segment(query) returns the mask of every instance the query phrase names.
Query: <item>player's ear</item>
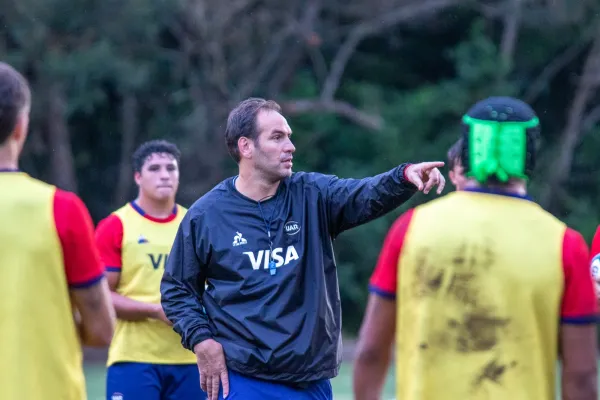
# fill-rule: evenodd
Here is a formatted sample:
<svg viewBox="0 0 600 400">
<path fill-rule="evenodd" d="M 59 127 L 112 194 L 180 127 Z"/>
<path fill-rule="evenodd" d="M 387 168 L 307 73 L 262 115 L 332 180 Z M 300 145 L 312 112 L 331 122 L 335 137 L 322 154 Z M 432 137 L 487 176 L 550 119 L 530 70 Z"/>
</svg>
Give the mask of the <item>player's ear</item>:
<svg viewBox="0 0 600 400">
<path fill-rule="evenodd" d="M 22 142 L 25 140 L 27 133 L 29 122 L 29 118 L 28 113 L 24 109 L 18 116 L 16 123 L 15 128 L 12 135 L 13 139 L 18 142 Z"/>
<path fill-rule="evenodd" d="M 457 186 L 457 179 L 456 174 L 454 170 L 455 169 L 450 169 L 448 175 L 450 180 L 454 186 Z"/>
<path fill-rule="evenodd" d="M 246 137 L 243 136 L 238 139 L 238 149 L 240 156 L 240 158 L 245 158 L 249 159 L 252 158 L 252 153 L 254 149 L 254 144 L 252 140 Z"/>
<path fill-rule="evenodd" d="M 141 172 L 137 171 L 134 173 L 134 177 L 135 183 L 139 186 L 141 183 Z"/>
</svg>

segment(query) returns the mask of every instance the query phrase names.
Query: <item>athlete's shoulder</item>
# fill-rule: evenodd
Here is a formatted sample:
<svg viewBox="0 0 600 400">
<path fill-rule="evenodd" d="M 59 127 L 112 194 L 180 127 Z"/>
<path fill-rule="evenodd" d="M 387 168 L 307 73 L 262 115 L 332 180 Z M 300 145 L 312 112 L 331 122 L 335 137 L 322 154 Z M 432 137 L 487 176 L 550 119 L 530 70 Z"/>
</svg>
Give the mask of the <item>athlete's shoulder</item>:
<svg viewBox="0 0 600 400">
<path fill-rule="evenodd" d="M 123 223 L 121 218 L 117 213 L 113 212 L 98 222 L 96 230 L 102 233 L 122 231 L 123 229 Z"/>
<path fill-rule="evenodd" d="M 73 211 L 80 213 L 88 214 L 88 210 L 82 199 L 76 194 L 72 192 L 57 188 L 51 185 L 48 189 L 53 190 L 53 196 L 55 215 L 60 211 L 66 211 L 61 214 L 69 215 L 73 215 Z"/>
<path fill-rule="evenodd" d="M 114 217 L 120 218 L 122 220 L 127 218 L 128 214 L 133 213 L 138 214 L 134 209 L 131 204 L 131 202 L 127 202 L 120 207 L 111 212 L 107 218 L 111 218 L 114 219 Z"/>
<path fill-rule="evenodd" d="M 95 231 L 96 240 L 99 241 L 106 240 L 110 237 L 115 237 L 122 238 L 124 228 L 123 227 L 123 221 L 127 208 L 130 207 L 128 203 L 113 211 L 108 215 L 100 220 L 97 225 Z"/>
<path fill-rule="evenodd" d="M 57 190 L 58 190 L 56 186 L 33 177 L 26 173 L 16 173 L 15 177 L 17 180 L 16 190 L 18 190 L 24 200 L 29 204 L 33 204 L 40 201 L 47 201 L 48 197 L 53 198 Z"/>
<path fill-rule="evenodd" d="M 187 210 L 185 216 L 186 219 L 194 218 L 195 219 L 202 217 L 212 210 L 213 211 L 218 209 L 222 199 L 230 197 L 231 191 L 230 186 L 233 185 L 233 176 L 222 181 L 195 201 Z"/>
<path fill-rule="evenodd" d="M 288 188 L 292 189 L 292 192 L 296 192 L 301 191 L 305 195 L 312 192 L 325 192 L 335 180 L 339 179 L 336 175 L 319 173 L 317 172 L 308 172 L 300 171 L 292 174 L 285 182 Z M 306 193 L 305 189 L 310 189 L 312 188 L 316 190 L 310 190 Z"/>
<path fill-rule="evenodd" d="M 564 231 L 562 244 L 563 258 L 563 267 L 567 267 L 567 264 L 577 264 L 577 260 L 584 260 L 583 263 L 587 268 L 590 256 L 590 249 L 588 246 L 586 241 L 581 233 L 577 230 L 568 226 L 564 223 Z"/>
<path fill-rule="evenodd" d="M 188 208 L 183 206 L 179 204 L 176 204 L 175 214 L 175 218 L 170 222 L 178 225 L 182 222 L 180 221 L 183 220 L 187 214 L 188 212 Z"/>
<path fill-rule="evenodd" d="M 299 171 L 293 173 L 288 179 L 289 184 L 295 184 L 293 185 L 302 184 L 306 185 L 315 184 L 319 185 L 328 182 L 337 177 L 331 174 L 325 174 L 317 172 L 311 172 Z"/>
<path fill-rule="evenodd" d="M 554 230 L 548 231 L 551 232 L 562 231 L 566 239 L 565 240 L 578 242 L 580 238 L 582 239 L 583 237 L 580 232 L 571 228 L 563 221 L 545 209 L 537 203 L 534 203 L 537 207 L 528 210 L 528 215 L 531 220 L 536 220 L 536 222 Z"/>
<path fill-rule="evenodd" d="M 23 177 L 25 182 L 27 182 L 30 186 L 38 188 L 42 190 L 55 191 L 59 190 L 58 189 L 55 185 L 52 184 L 33 177 L 26 173 L 22 173 L 22 177 Z M 69 193 L 73 193 L 65 190 L 61 190 L 61 192 Z"/>
</svg>

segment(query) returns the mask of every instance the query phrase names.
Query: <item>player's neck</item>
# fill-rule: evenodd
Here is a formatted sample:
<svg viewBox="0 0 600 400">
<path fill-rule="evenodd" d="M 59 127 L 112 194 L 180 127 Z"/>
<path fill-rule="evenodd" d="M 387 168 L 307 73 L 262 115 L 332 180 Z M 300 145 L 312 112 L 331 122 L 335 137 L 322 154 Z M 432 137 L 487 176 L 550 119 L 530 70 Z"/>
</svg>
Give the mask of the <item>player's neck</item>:
<svg viewBox="0 0 600 400">
<path fill-rule="evenodd" d="M 0 146 L 0 170 L 14 170 L 18 169 L 18 156 L 10 142 Z"/>
<path fill-rule="evenodd" d="M 523 196 L 527 196 L 527 186 L 525 180 L 515 179 L 511 179 L 508 183 L 502 184 L 497 184 L 491 183 L 484 185 L 480 184 L 474 180 L 470 180 L 465 184 L 465 189 L 471 189 L 469 188 L 478 189 L 490 189 L 499 192 L 504 192 L 518 195 Z"/>
<path fill-rule="evenodd" d="M 241 170 L 239 175 L 235 181 L 235 187 L 238 192 L 252 200 L 259 201 L 274 195 L 275 194 L 280 183 L 280 181 L 272 181 L 267 179 L 255 171 L 249 172 L 242 172 Z"/>
<path fill-rule="evenodd" d="M 144 211 L 144 213 L 154 218 L 161 219 L 168 218 L 173 212 L 175 205 L 175 200 L 171 199 L 161 202 L 151 199 L 141 194 L 135 199 L 135 203 Z"/>
</svg>

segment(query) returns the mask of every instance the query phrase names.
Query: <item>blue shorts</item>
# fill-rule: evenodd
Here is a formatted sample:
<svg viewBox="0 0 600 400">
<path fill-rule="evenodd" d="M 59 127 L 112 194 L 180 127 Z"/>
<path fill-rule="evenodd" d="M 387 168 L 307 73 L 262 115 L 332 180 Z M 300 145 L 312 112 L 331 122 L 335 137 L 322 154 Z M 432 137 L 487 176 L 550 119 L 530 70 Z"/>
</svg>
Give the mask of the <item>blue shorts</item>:
<svg viewBox="0 0 600 400">
<path fill-rule="evenodd" d="M 154 400 L 207 399 L 205 393 L 201 390 L 198 369 L 195 364 L 175 365 L 167 365 L 131 362 L 119 362 L 108 367 L 106 387 L 106 400 L 131 400 L 135 399 Z"/>
<path fill-rule="evenodd" d="M 229 385 L 229 394 L 226 400 L 295 400 L 333 400 L 333 395 L 331 383 L 328 379 L 317 381 L 302 389 L 296 388 L 285 384 L 256 379 L 243 375 L 228 369 Z M 219 400 L 223 400 L 222 386 L 220 386 L 219 395 Z"/>
</svg>

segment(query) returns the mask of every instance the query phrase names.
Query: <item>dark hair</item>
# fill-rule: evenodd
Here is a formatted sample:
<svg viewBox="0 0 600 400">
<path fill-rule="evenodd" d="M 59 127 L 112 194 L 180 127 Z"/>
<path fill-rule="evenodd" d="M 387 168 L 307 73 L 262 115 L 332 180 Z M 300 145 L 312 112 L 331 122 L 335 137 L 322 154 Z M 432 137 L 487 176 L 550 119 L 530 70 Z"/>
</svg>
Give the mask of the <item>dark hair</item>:
<svg viewBox="0 0 600 400">
<path fill-rule="evenodd" d="M 480 101 L 471 107 L 467 113 L 469 117 L 482 120 L 505 122 L 527 122 L 537 117 L 535 111 L 526 103 L 516 98 L 499 96 L 500 97 L 490 97 Z M 525 175 L 531 176 L 535 168 L 538 145 L 541 130 L 539 126 L 526 129 Z M 462 122 L 462 134 L 463 141 L 461 161 L 466 171 L 469 171 L 469 126 Z"/>
<path fill-rule="evenodd" d="M 176 145 L 165 140 L 151 140 L 140 145 L 135 151 L 132 156 L 132 161 L 134 172 L 141 172 L 144 164 L 151 155 L 156 154 L 170 154 L 177 162 L 179 164 L 181 155 L 180 151 Z"/>
<path fill-rule="evenodd" d="M 462 163 L 461 159 L 463 148 L 463 138 L 461 137 L 452 145 L 448 151 L 447 155 L 448 161 L 448 167 L 451 171 L 460 161 Z"/>
<path fill-rule="evenodd" d="M 30 106 L 31 94 L 29 86 L 25 78 L 11 66 L 0 61 L 0 144 L 3 144 L 15 130 L 18 120 L 19 115 L 25 107 Z"/>
<path fill-rule="evenodd" d="M 240 157 L 238 146 L 238 140 L 242 137 L 246 137 L 252 140 L 256 140 L 259 134 L 256 122 L 257 115 L 260 110 L 267 110 L 281 112 L 281 106 L 274 101 L 257 98 L 249 98 L 239 103 L 229 114 L 225 134 L 226 143 L 229 153 L 235 161 L 239 163 Z"/>
</svg>

